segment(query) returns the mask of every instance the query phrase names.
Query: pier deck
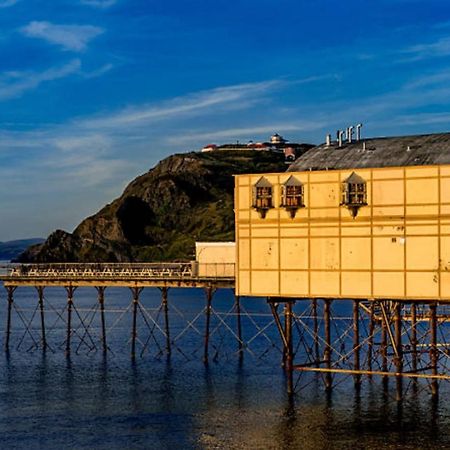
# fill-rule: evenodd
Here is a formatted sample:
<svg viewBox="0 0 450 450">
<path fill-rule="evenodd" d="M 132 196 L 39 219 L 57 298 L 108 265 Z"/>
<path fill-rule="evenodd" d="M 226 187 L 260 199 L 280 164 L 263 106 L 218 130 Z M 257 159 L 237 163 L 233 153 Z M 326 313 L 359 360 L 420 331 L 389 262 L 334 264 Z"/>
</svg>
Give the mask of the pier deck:
<svg viewBox="0 0 450 450">
<path fill-rule="evenodd" d="M 234 264 L 199 264 L 195 262 L 189 263 L 76 263 L 54 264 L 17 264 L 2 266 L 0 273 L 0 278 L 6 287 L 32 286 L 97 287 L 162 287 L 235 288 Z"/>
</svg>

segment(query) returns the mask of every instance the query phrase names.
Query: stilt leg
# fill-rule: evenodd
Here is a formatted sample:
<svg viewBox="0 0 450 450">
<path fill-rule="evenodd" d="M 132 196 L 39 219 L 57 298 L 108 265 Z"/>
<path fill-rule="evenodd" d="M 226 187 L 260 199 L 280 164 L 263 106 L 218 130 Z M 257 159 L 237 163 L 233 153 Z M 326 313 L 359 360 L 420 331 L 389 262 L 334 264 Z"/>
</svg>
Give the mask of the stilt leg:
<svg viewBox="0 0 450 450">
<path fill-rule="evenodd" d="M 287 344 L 286 347 L 286 363 L 285 367 L 287 378 L 287 391 L 288 395 L 292 395 L 294 390 L 293 385 L 293 354 L 292 331 L 292 309 L 293 301 L 287 301 L 285 305 L 285 335 Z"/>
<path fill-rule="evenodd" d="M 44 288 L 43 286 L 39 286 L 35 289 L 37 289 L 39 301 L 40 314 L 41 328 L 41 338 L 43 351 L 45 352 L 47 347 L 46 336 L 45 324 L 44 309 Z"/>
<path fill-rule="evenodd" d="M 212 301 L 213 291 L 212 287 L 208 287 L 206 290 L 206 298 L 207 302 L 205 314 L 206 314 L 205 334 L 204 337 L 204 353 L 203 362 L 208 365 L 209 347 L 210 322 L 211 310 L 211 305 Z"/>
<path fill-rule="evenodd" d="M 373 357 L 374 331 L 375 325 L 374 318 L 374 314 L 375 304 L 373 300 L 370 303 L 370 311 L 369 324 L 368 349 L 368 353 L 367 357 L 368 361 L 368 372 L 369 370 L 368 378 L 372 380 L 372 374 L 369 372 L 372 372 L 373 368 Z"/>
<path fill-rule="evenodd" d="M 168 289 L 170 288 L 164 287 L 162 289 L 161 287 L 162 298 L 162 302 L 164 314 L 165 333 L 166 337 L 166 351 L 169 356 L 171 353 L 170 329 L 169 323 L 168 304 Z"/>
<path fill-rule="evenodd" d="M 319 367 L 320 356 L 319 349 L 318 325 L 317 306 L 317 301 L 316 299 L 312 299 L 312 305 L 313 327 L 313 331 L 314 347 L 315 367 Z"/>
<path fill-rule="evenodd" d="M 412 370 L 415 374 L 417 371 L 418 364 L 417 343 L 417 310 L 416 303 L 411 303 L 411 341 L 412 363 Z M 417 386 L 417 378 L 413 378 L 413 386 L 416 390 Z"/>
<path fill-rule="evenodd" d="M 66 356 L 68 357 L 70 356 L 71 348 L 71 343 L 72 323 L 71 324 L 72 319 L 73 295 L 74 293 L 76 288 L 72 287 L 73 286 L 68 286 L 67 288 L 66 286 L 67 296 L 67 314 L 68 314 L 67 318 L 66 349 Z"/>
<path fill-rule="evenodd" d="M 353 341 L 354 363 L 354 369 L 360 371 L 360 345 L 359 314 L 359 300 L 354 300 L 353 305 Z M 354 377 L 354 382 L 356 387 L 359 387 L 361 383 L 361 375 L 357 374 Z"/>
<path fill-rule="evenodd" d="M 10 335 L 11 331 L 11 320 L 12 308 L 14 300 L 14 299 L 13 295 L 17 287 L 13 287 L 9 286 L 7 288 L 6 286 L 7 294 L 8 309 L 7 312 L 7 321 L 5 335 L 5 352 L 9 352 Z"/>
<path fill-rule="evenodd" d="M 402 400 L 403 388 L 403 377 L 400 375 L 403 371 L 403 359 L 402 336 L 402 327 L 401 304 L 397 300 L 394 304 L 394 319 L 395 337 L 396 355 L 395 360 L 396 366 L 396 370 L 398 374 L 396 378 L 397 386 L 397 400 Z"/>
<path fill-rule="evenodd" d="M 433 375 L 437 375 L 438 371 L 438 363 L 437 340 L 437 316 L 436 312 L 437 308 L 436 304 L 430 304 L 430 338 L 431 342 L 430 353 L 430 361 Z M 431 391 L 433 397 L 437 397 L 438 393 L 438 383 L 436 379 L 432 379 L 431 384 Z"/>
<path fill-rule="evenodd" d="M 388 338 L 387 329 L 387 325 L 384 319 L 384 317 L 382 317 L 381 324 L 381 349 L 382 367 L 382 371 L 387 373 L 388 369 L 387 348 L 387 336 Z M 383 382 L 386 386 L 388 382 L 388 376 L 383 376 Z"/>
<path fill-rule="evenodd" d="M 325 336 L 325 347 L 324 358 L 327 368 L 331 370 L 331 355 L 332 351 L 331 340 L 331 331 L 330 312 L 331 300 L 325 298 L 324 303 L 324 314 Z M 325 376 L 325 387 L 327 391 L 330 391 L 332 387 L 332 379 L 331 372 L 327 372 Z"/>
<path fill-rule="evenodd" d="M 243 347 L 242 334 L 241 315 L 240 302 L 240 298 L 239 296 L 235 296 L 235 308 L 237 323 L 238 348 L 239 354 L 239 358 L 242 359 L 243 357 Z"/>
<path fill-rule="evenodd" d="M 102 346 L 103 354 L 107 354 L 107 348 L 106 327 L 105 314 L 104 299 L 105 287 L 97 287 L 98 296 L 98 300 L 100 308 L 101 323 L 102 335 Z"/>
<path fill-rule="evenodd" d="M 136 350 L 137 328 L 137 312 L 139 301 L 139 295 L 141 291 L 141 289 L 137 287 L 133 287 L 135 288 L 132 288 L 133 298 L 133 305 L 132 328 L 132 338 L 131 353 L 131 357 L 134 361 L 136 354 Z"/>
</svg>

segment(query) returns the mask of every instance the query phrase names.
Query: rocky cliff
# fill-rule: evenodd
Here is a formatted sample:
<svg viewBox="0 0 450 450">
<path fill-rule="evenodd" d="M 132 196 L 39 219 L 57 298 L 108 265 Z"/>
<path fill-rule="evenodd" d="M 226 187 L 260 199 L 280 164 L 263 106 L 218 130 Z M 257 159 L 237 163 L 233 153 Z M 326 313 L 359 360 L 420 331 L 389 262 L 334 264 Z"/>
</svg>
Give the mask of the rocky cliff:
<svg viewBox="0 0 450 450">
<path fill-rule="evenodd" d="M 269 172 L 281 172 L 286 170 L 283 155 L 267 152 L 234 152 L 189 153 L 170 156 L 148 172 L 131 182 L 120 197 L 104 207 L 96 214 L 84 220 L 72 234 L 58 230 L 51 234 L 44 243 L 30 247 L 17 259 L 22 262 L 76 262 L 101 261 L 105 262 L 191 260 L 194 256 L 194 241 L 223 241 L 234 240 L 233 187 L 233 174 Z M 311 147 L 305 144 L 305 150 Z"/>
</svg>

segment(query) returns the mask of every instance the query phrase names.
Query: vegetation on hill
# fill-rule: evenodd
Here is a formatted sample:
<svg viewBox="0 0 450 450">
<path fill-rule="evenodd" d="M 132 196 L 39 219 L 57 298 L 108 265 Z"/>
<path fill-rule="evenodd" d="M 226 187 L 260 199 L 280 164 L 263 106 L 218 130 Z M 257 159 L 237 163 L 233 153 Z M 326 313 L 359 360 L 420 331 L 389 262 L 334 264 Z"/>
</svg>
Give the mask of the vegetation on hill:
<svg viewBox="0 0 450 450">
<path fill-rule="evenodd" d="M 193 259 L 195 241 L 234 241 L 234 223 L 233 202 L 234 174 L 270 172 L 285 172 L 284 155 L 268 152 L 243 151 L 235 152 L 218 152 L 177 154 L 164 159 L 148 172 L 131 182 L 120 197 L 104 207 L 96 214 L 84 220 L 71 234 L 61 230 L 53 232 L 44 243 L 31 247 L 18 258 L 23 262 L 36 262 L 107 261 L 114 262 L 137 261 L 172 261 Z M 305 150 L 311 147 L 305 145 Z"/>
</svg>

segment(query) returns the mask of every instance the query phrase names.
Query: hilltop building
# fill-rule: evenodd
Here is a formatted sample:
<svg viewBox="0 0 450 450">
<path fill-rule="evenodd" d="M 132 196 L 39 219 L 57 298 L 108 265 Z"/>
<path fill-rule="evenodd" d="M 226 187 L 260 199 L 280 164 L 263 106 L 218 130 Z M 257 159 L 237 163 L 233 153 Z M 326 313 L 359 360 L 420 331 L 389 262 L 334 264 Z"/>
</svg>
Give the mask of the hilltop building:
<svg viewBox="0 0 450 450">
<path fill-rule="evenodd" d="M 291 164 L 299 156 L 311 147 L 310 145 L 302 143 L 291 143 L 287 140 L 277 133 L 274 133 L 268 142 L 256 142 L 250 141 L 245 144 L 239 142 L 219 145 L 215 144 L 208 144 L 200 150 L 203 152 L 222 151 L 247 151 L 251 150 L 256 151 L 266 151 L 278 153 L 284 153 L 285 157 L 286 163 Z"/>
<path fill-rule="evenodd" d="M 450 299 L 450 133 L 383 138 L 362 139 L 358 125 L 357 138 L 353 139 L 353 127 L 338 133 L 334 142 L 329 134 L 325 143 L 311 149 L 298 157 L 285 173 L 238 175 L 235 179 L 235 213 L 237 254 L 236 295 L 278 298 L 326 298 L 444 300 Z"/>
</svg>

